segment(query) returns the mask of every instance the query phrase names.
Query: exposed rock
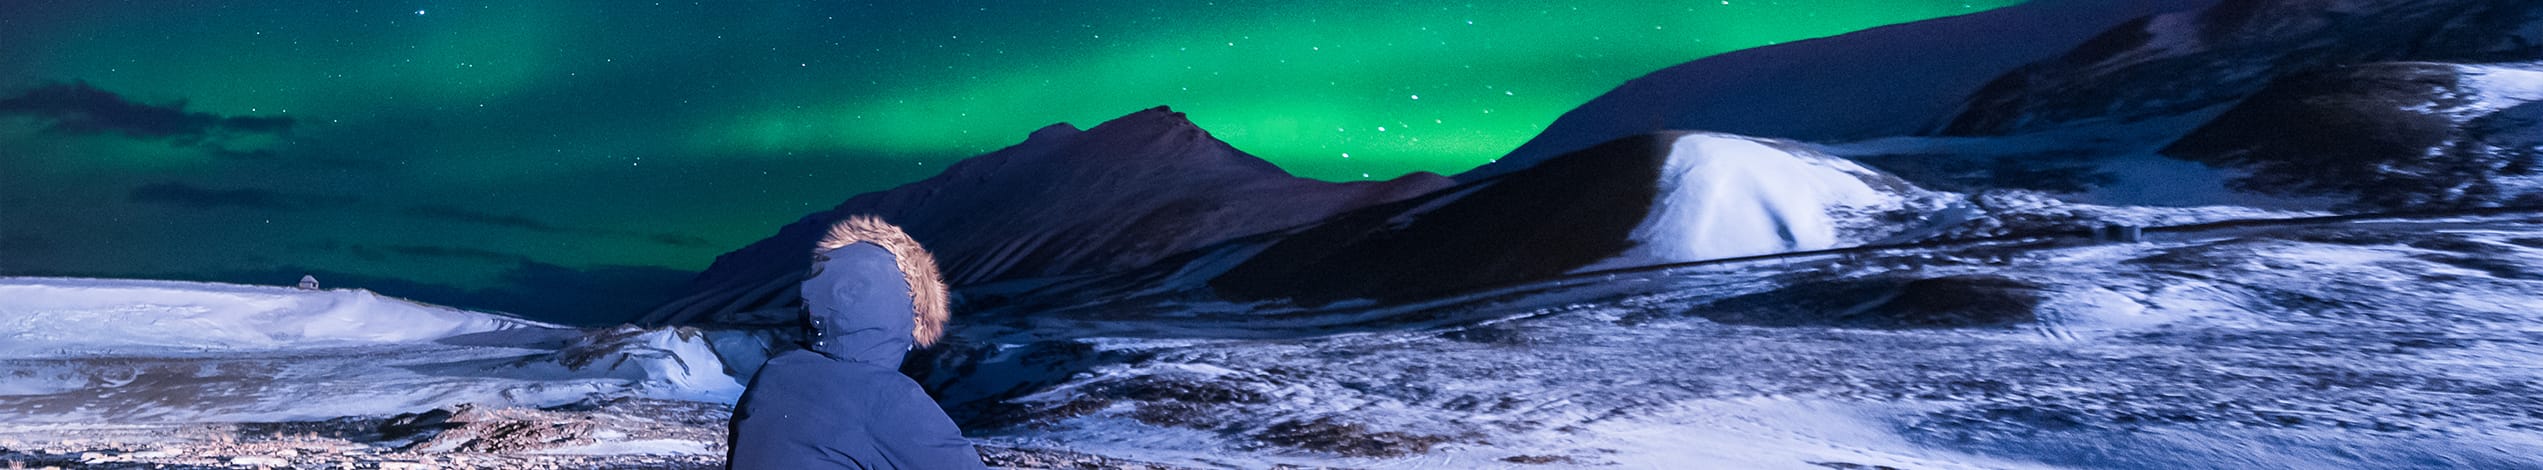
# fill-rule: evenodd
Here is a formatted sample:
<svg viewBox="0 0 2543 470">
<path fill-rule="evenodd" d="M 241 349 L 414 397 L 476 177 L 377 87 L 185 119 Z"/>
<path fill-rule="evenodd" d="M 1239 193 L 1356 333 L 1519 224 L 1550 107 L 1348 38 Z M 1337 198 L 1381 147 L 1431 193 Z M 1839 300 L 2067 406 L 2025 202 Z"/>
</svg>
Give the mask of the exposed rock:
<svg viewBox="0 0 2543 470">
<path fill-rule="evenodd" d="M 1416 299 L 1485 285 L 1551 276 L 1617 255 L 1630 246 L 1628 236 L 1654 204 L 1660 172 L 1667 159 L 1670 135 L 1621 139 L 1554 159 L 1520 173 L 1419 198 L 1351 212 L 1285 237 L 1209 283 L 1220 296 L 1238 299 L 1288 298 L 1308 305 L 1363 297 L 1386 300 Z"/>
<path fill-rule="evenodd" d="M 2005 277 L 1982 275 L 1955 275 L 1926 278 L 1888 276 L 1798 284 L 1767 292 L 1729 298 L 1700 307 L 1689 313 L 1725 323 L 1777 326 L 1838 326 L 1868 328 L 1945 328 L 1994 326 L 2033 322 L 2036 318 L 2036 310 L 2045 300 L 2044 286 Z"/>
<path fill-rule="evenodd" d="M 1356 457 L 1389 457 L 1430 452 L 1432 447 L 1449 441 L 1449 437 L 1374 430 L 1364 424 L 1345 422 L 1328 417 L 1311 420 L 1293 420 L 1274 424 L 1253 435 L 1254 439 L 1273 444 Z"/>
<path fill-rule="evenodd" d="M 2399 210 L 2455 207 L 2543 204 L 2543 140 L 2531 136 L 2543 105 L 2530 105 L 2543 97 L 2543 72 L 2503 67 L 2479 67 L 2432 63 L 2378 63 L 2334 68 L 2284 77 L 2162 151 L 2166 155 L 2242 171 L 2245 175 L 2233 180 L 2238 189 L 2278 195 L 2339 197 L 2356 210 Z"/>
<path fill-rule="evenodd" d="M 2401 61 L 2490 62 L 2543 59 L 2543 30 L 2530 26 L 2543 18 L 2543 4 L 2520 0 L 2225 0 L 2203 9 L 2156 16 L 2118 26 L 2061 57 L 2025 66 L 1999 77 L 1969 98 L 1964 111 L 1943 129 L 1947 135 L 2004 135 L 2044 130 L 2086 121 L 2130 121 L 2182 114 L 2233 103 L 2259 91 L 2277 77 L 2344 64 Z"/>
</svg>

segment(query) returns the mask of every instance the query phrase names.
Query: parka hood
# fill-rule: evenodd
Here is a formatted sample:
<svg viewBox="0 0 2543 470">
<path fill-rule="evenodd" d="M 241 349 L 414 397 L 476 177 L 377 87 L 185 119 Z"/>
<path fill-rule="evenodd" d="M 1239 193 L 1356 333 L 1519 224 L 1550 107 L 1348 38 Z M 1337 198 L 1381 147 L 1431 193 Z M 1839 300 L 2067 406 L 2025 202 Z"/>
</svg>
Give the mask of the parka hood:
<svg viewBox="0 0 2543 470">
<path fill-rule="evenodd" d="M 931 255 L 899 228 L 869 216 L 856 216 L 835 224 L 814 250 L 813 265 L 801 288 L 806 310 L 806 349 L 841 359 L 896 368 L 912 345 L 932 345 L 941 335 L 949 315 L 948 295 Z"/>
</svg>

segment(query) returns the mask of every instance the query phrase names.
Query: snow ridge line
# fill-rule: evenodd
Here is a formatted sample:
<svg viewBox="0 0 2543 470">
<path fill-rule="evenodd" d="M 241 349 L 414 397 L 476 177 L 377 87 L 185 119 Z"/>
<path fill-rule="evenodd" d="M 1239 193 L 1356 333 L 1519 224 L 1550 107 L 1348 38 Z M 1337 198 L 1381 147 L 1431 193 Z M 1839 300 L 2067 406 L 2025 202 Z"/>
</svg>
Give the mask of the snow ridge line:
<svg viewBox="0 0 2543 470">
<path fill-rule="evenodd" d="M 1458 297 L 1516 287 L 1685 268 L 1821 256 L 1855 254 L 1888 250 L 1957 247 L 1997 244 L 2027 245 L 2075 239 L 2092 239 L 2091 230 L 2068 230 L 2001 235 L 1989 237 L 1937 240 L 1788 252 L 1685 262 L 1634 266 L 1567 274 L 1559 276 L 1480 287 L 1444 297 Z M 2149 233 L 2187 233 L 2239 228 L 2340 223 L 2385 219 L 2410 219 L 2527 214 L 2543 214 L 2543 206 L 2505 206 L 2480 208 L 2378 212 L 2307 217 L 2225 220 L 2192 224 L 2144 227 L 2143 231 Z"/>
</svg>

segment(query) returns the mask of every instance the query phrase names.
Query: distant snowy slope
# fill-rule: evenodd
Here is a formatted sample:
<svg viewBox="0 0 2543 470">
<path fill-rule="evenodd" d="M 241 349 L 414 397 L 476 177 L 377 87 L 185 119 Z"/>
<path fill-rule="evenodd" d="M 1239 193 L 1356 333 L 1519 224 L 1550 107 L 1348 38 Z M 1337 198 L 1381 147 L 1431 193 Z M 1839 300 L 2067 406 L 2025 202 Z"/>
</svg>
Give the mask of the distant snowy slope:
<svg viewBox="0 0 2543 470">
<path fill-rule="evenodd" d="M 1638 264 L 1691 261 L 1833 247 L 1839 244 L 1842 212 L 1900 207 L 1900 196 L 1883 192 L 1910 189 L 1901 184 L 1877 190 L 1869 182 L 1896 180 L 1848 161 L 1791 148 L 1777 148 L 1768 142 L 1720 134 L 1691 134 L 1674 140 L 1660 176 L 1652 212 L 1630 234 L 1636 245 L 1622 256 Z"/>
<path fill-rule="evenodd" d="M 1645 265 L 1825 248 L 1874 240 L 1923 228 L 1925 216 L 1958 200 L 1952 195 L 1921 190 L 1894 177 L 1784 141 L 1713 133 L 1664 132 L 1620 139 L 1546 160 L 1543 164 L 1409 200 L 1346 213 L 1318 225 L 1227 248 L 1236 251 L 1256 250 L 1208 283 L 1221 297 L 1243 300 L 1288 298 L 1310 304 L 1350 299 L 1411 300 L 1489 285 L 1538 279 L 1590 267 Z M 1206 254 L 1195 259 L 1210 263 L 1226 263 Z"/>
<path fill-rule="evenodd" d="M 416 303 L 363 290 L 302 291 L 287 287 L 142 280 L 51 278 L 0 278 L 0 329 L 0 355 L 19 356 L 57 352 L 167 350 L 235 350 L 416 341 L 516 328 L 558 328 L 520 319 Z"/>
<path fill-rule="evenodd" d="M 1670 67 L 1631 81 L 1563 115 L 1538 136 L 1496 162 L 1457 177 L 1464 182 L 1524 168 L 1557 155 L 1621 137 L 1669 129 L 1689 129 L 1811 141 L 1844 140 L 1918 133 L 1947 119 L 1967 95 L 2008 70 L 2063 53 L 2105 29 L 2142 16 L 2202 6 L 2215 0 L 2041 0 L 1985 12 L 1883 27 L 1833 37 L 1794 42 L 1727 53 Z"/>
<path fill-rule="evenodd" d="M 546 407 L 586 400 L 632 396 L 710 402 L 734 401 L 743 388 L 717 356 L 707 334 L 695 330 L 624 327 L 587 332 L 489 314 L 410 302 L 362 290 L 303 291 L 292 288 L 167 281 L 52 278 L 0 278 L 0 423 L 113 423 L 318 420 L 347 416 L 380 416 L 461 404 Z"/>
</svg>

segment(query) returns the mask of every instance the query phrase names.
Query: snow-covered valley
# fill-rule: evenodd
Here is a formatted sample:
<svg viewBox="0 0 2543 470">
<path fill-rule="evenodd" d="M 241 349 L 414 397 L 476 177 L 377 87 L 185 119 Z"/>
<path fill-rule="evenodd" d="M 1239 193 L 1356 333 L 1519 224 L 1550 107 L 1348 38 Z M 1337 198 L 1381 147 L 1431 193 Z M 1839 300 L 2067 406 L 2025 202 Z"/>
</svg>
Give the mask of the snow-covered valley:
<svg viewBox="0 0 2543 470">
<path fill-rule="evenodd" d="M 1137 296 L 1064 307 L 997 308 L 969 314 L 919 375 L 986 448 L 1009 455 L 1075 455 L 1116 465 L 1255 468 L 1284 465 L 1384 468 L 2303 468 L 2536 468 L 2543 440 L 2543 264 L 2543 216 L 2498 215 L 2247 226 L 2153 233 L 2143 244 L 2050 238 L 1781 257 L 1578 275 L 1402 305 L 1219 304 L 1180 296 Z M 277 434 L 224 448 L 298 448 L 286 461 L 352 454 L 377 462 L 424 462 L 468 454 L 485 462 L 537 462 L 531 444 L 494 454 L 420 453 L 380 430 L 398 415 L 471 404 L 587 424 L 583 432 L 541 452 L 608 454 L 564 459 L 647 459 L 659 466 L 712 465 L 734 385 L 704 340 L 756 346 L 758 337 L 619 329 L 576 333 L 484 315 L 499 328 L 367 344 L 137 350 L 114 354 L 15 354 L 1 361 L 13 387 L 0 397 L 0 448 L 130 448 L 90 456 L 107 464 L 212 439 L 213 430 Z M 144 287 L 167 308 L 183 299 L 165 295 L 359 297 L 360 291 L 297 293 L 286 288 L 19 278 L 9 288 Z M 607 351 L 627 358 L 573 359 L 574 344 L 635 344 Z M 19 315 L 16 328 L 66 326 Z M 682 375 L 681 363 L 714 368 L 713 376 Z M 396 319 L 394 308 L 340 314 Z"/>
<path fill-rule="evenodd" d="M 1735 53 L 1661 70 L 1584 105 L 1502 160 L 1465 174 L 1337 184 L 1303 179 L 1225 143 L 1168 107 L 1148 108 L 1084 130 L 1061 123 L 905 186 L 853 196 L 728 253 L 633 325 L 582 329 L 402 300 L 387 292 L 98 279 L 0 277 L 0 462 L 70 465 L 693 468 L 719 466 L 730 408 L 763 361 L 794 347 L 807 254 L 832 221 L 863 214 L 892 220 L 943 260 L 956 312 L 942 344 L 913 350 L 903 370 L 929 391 L 994 465 L 1023 468 L 1778 468 L 1782 469 L 2543 468 L 2543 309 L 2543 47 L 2543 8 L 2531 2 L 2455 0 L 2044 1 L 1998 10 Z M 1998 43 L 1963 60 L 1917 47 Z M 1896 102 L 1852 110 L 1875 94 Z"/>
</svg>

